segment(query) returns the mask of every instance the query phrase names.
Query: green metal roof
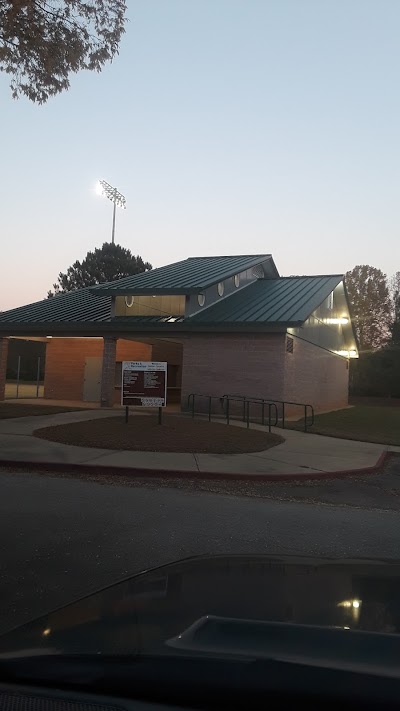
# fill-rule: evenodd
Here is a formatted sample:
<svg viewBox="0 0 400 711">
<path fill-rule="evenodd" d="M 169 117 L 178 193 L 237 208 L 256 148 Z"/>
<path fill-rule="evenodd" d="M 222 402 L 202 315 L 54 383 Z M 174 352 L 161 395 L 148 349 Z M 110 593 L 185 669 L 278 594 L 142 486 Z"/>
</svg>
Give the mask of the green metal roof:
<svg viewBox="0 0 400 711">
<path fill-rule="evenodd" d="M 260 279 L 234 294 L 185 320 L 186 324 L 242 324 L 297 325 L 303 323 L 343 279 L 343 275 L 332 275 L 330 276 L 291 277 L 283 277 L 276 279 Z"/>
<path fill-rule="evenodd" d="M 82 289 L 0 313 L 0 331 L 9 335 L 22 332 L 49 334 L 60 331 L 64 333 L 78 331 L 82 334 L 96 332 L 107 333 L 113 330 L 134 335 L 137 331 L 154 329 L 163 334 L 174 332 L 242 329 L 249 332 L 253 329 L 283 328 L 302 324 L 343 279 L 342 275 L 327 276 L 291 277 L 272 279 L 259 279 L 189 318 L 164 315 L 111 317 L 111 297 L 91 295 L 91 288 Z"/>
<path fill-rule="evenodd" d="M 10 323 L 25 323 L 78 322 L 98 322 L 110 320 L 111 316 L 111 297 L 100 297 L 92 295 L 89 288 L 85 288 L 56 296 L 31 304 L 0 313 L 0 325 Z"/>
<path fill-rule="evenodd" d="M 101 284 L 91 288 L 93 294 L 122 295 L 133 294 L 137 295 L 144 294 L 183 294 L 196 293 L 227 278 L 263 262 L 267 260 L 270 262 L 274 276 L 279 276 L 271 255 L 233 255 L 235 256 L 194 257 L 169 265 L 115 281 Z"/>
</svg>

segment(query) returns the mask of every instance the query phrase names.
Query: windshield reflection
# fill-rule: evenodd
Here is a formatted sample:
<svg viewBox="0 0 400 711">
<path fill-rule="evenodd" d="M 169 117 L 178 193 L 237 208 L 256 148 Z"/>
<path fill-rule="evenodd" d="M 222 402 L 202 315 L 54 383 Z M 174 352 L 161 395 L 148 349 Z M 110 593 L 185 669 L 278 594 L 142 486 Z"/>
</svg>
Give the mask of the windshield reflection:
<svg viewBox="0 0 400 711">
<path fill-rule="evenodd" d="M 348 630 L 364 630 L 397 634 L 400 629 L 400 563 L 340 562 L 289 557 L 245 556 L 220 556 L 189 559 L 138 575 L 49 614 L 2 637 L 0 643 L 0 652 L 35 649 L 55 653 L 96 653 L 117 654 L 170 653 L 166 641 L 180 634 L 202 617 L 212 615 L 231 618 L 335 627 Z"/>
</svg>

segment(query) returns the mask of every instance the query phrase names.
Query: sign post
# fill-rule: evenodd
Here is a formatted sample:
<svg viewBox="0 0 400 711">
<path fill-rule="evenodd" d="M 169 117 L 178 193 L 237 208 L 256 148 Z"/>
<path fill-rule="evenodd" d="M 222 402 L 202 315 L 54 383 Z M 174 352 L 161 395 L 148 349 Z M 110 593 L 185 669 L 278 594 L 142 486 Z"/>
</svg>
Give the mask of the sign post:
<svg viewBox="0 0 400 711">
<path fill-rule="evenodd" d="M 167 396 L 167 362 L 124 361 L 122 364 L 122 381 L 121 404 L 126 407 L 125 416 L 125 422 L 128 422 L 129 406 L 158 407 L 158 421 L 160 425 L 162 421 L 162 408 L 166 406 Z"/>
</svg>

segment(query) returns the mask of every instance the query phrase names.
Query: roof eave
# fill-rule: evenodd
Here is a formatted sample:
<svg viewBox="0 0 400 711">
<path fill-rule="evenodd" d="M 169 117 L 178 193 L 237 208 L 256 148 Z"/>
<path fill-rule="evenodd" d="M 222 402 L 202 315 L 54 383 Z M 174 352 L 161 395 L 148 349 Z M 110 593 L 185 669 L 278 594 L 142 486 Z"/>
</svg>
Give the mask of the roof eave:
<svg viewBox="0 0 400 711">
<path fill-rule="evenodd" d="M 285 332 L 288 327 L 300 326 L 303 322 L 280 322 L 270 323 L 256 322 L 234 323 L 195 323 L 191 322 L 175 323 L 147 324 L 142 322 L 136 325 L 125 322 L 121 323 L 115 319 L 107 322 L 48 322 L 0 324 L 0 336 L 6 336 L 23 335 L 27 337 L 36 335 L 79 336 L 93 336 L 118 335 L 122 338 L 125 334 L 133 338 L 136 334 L 139 338 L 141 333 L 156 333 L 165 336 L 199 332 L 203 333 L 238 332 L 248 333 L 259 332 Z"/>
</svg>

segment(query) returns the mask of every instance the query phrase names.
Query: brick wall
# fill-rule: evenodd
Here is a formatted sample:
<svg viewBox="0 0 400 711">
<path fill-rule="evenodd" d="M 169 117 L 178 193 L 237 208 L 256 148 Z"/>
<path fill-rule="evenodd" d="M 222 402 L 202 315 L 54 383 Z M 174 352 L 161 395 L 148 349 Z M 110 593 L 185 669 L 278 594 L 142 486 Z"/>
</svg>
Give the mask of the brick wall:
<svg viewBox="0 0 400 711">
<path fill-rule="evenodd" d="M 0 401 L 4 400 L 5 392 L 6 377 L 7 365 L 7 361 L 9 341 L 7 338 L 0 338 Z"/>
<path fill-rule="evenodd" d="M 167 391 L 167 404 L 179 404 L 181 397 L 182 364 L 183 352 L 183 348 L 182 343 L 170 342 L 159 339 L 153 343 L 152 358 L 155 361 L 166 361 L 168 364 Z"/>
<path fill-rule="evenodd" d="M 293 354 L 285 353 L 284 399 L 310 403 L 316 411 L 330 410 L 345 407 L 348 403 L 348 388 L 349 372 L 347 368 L 348 363 L 346 359 L 309 343 L 298 338 L 293 338 Z M 292 414 L 298 413 L 298 409 L 292 409 Z"/>
<path fill-rule="evenodd" d="M 103 357 L 103 339 L 83 339 L 53 338 L 47 342 L 44 388 L 44 398 L 82 401 L 85 363 L 85 357 Z M 152 360 L 152 348 L 149 344 L 119 339 L 117 343 L 116 360 Z"/>
<path fill-rule="evenodd" d="M 195 335 L 185 338 L 183 352 L 182 394 L 182 406 L 186 409 L 188 394 L 199 393 L 221 397 L 225 394 L 242 394 L 248 397 L 261 397 L 282 399 L 285 349 L 285 334 L 221 335 Z"/>
<path fill-rule="evenodd" d="M 317 411 L 333 409 L 346 406 L 348 402 L 348 379 L 347 360 L 299 339 L 294 337 L 294 354 L 286 353 L 284 334 L 255 334 L 251 336 L 230 334 L 194 335 L 183 340 L 182 404 L 186 408 L 188 395 L 193 392 L 221 397 L 224 393 L 243 394 L 249 397 L 261 397 L 311 402 Z M 44 383 L 45 397 L 53 399 L 82 400 L 85 357 L 101 357 L 103 353 L 103 339 L 64 339 L 52 338 L 47 345 L 45 379 Z M 153 347 L 149 344 L 119 339 L 117 343 L 116 360 L 166 360 L 170 363 L 180 363 L 180 345 L 167 344 L 163 352 L 163 343 Z M 2 358 L 7 358 L 7 339 L 0 339 L 0 400 L 2 391 Z M 115 392 L 115 401 L 119 402 L 120 392 Z"/>
<path fill-rule="evenodd" d="M 166 361 L 171 364 L 181 365 L 182 361 L 182 344 L 168 341 L 157 340 L 157 341 L 153 343 L 152 350 L 152 357 L 154 361 Z"/>
</svg>

